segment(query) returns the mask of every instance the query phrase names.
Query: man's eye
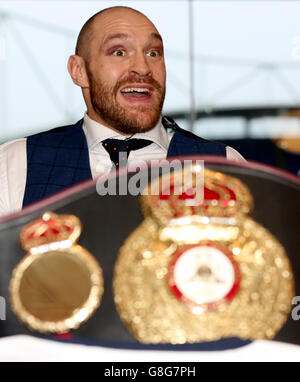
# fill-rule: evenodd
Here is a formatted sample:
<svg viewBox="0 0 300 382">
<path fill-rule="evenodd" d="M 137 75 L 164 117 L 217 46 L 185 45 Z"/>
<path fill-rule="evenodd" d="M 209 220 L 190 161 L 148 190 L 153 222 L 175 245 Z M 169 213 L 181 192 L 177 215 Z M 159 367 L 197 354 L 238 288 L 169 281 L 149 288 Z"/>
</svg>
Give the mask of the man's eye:
<svg viewBox="0 0 300 382">
<path fill-rule="evenodd" d="M 155 57 L 159 56 L 159 51 L 155 50 L 150 50 L 152 51 L 149 51 L 147 55 L 151 57 Z"/>
<path fill-rule="evenodd" d="M 125 56 L 125 51 L 124 50 L 118 49 L 119 50 L 115 50 L 113 53 L 114 56 Z"/>
</svg>

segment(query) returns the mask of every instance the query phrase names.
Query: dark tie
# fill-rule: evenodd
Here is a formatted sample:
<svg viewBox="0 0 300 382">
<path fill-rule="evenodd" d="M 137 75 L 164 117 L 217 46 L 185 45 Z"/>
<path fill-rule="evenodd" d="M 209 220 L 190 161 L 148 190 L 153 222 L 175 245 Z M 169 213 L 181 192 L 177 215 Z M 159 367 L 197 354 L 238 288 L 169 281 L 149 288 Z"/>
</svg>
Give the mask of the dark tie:
<svg viewBox="0 0 300 382">
<path fill-rule="evenodd" d="M 116 168 L 122 167 L 127 165 L 127 161 L 130 151 L 140 149 L 149 145 L 154 142 L 148 140 L 136 138 L 126 140 L 112 139 L 107 139 L 102 142 L 103 146 L 109 154 L 111 161 L 115 164 Z"/>
</svg>

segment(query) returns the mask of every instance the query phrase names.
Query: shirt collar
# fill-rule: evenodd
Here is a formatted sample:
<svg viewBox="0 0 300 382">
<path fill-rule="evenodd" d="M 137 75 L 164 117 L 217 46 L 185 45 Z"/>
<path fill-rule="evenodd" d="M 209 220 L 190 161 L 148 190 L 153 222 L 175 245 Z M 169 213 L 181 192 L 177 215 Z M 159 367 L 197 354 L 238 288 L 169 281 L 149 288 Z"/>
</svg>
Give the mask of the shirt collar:
<svg viewBox="0 0 300 382">
<path fill-rule="evenodd" d="M 123 140 L 129 137 L 120 134 L 109 128 L 91 119 L 86 112 L 84 115 L 83 128 L 86 137 L 89 150 L 97 150 L 97 148 L 102 141 L 109 138 L 114 138 Z M 158 122 L 154 128 L 147 132 L 143 133 L 138 133 L 134 134 L 133 138 L 141 138 L 150 140 L 162 148 L 167 153 L 169 143 L 168 134 L 162 123 L 160 118 Z"/>
</svg>

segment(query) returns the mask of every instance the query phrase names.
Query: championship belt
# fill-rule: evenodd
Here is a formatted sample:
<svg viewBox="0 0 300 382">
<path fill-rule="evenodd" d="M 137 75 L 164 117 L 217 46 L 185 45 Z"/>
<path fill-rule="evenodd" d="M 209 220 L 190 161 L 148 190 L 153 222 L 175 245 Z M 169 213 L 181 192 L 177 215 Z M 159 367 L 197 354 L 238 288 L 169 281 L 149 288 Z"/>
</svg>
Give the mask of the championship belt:
<svg viewBox="0 0 300 382">
<path fill-rule="evenodd" d="M 291 309 L 291 301 L 294 295 L 294 282 L 289 260 L 283 247 L 269 231 L 250 217 L 250 213 L 253 207 L 253 199 L 249 190 L 240 180 L 222 173 L 204 169 L 204 184 L 199 186 L 196 181 L 200 171 L 199 166 L 194 164 L 189 167 L 155 179 L 141 198 L 141 206 L 145 219 L 127 239 L 120 250 L 115 267 L 113 286 L 116 306 L 122 320 L 134 337 L 142 343 L 167 343 L 178 344 L 217 340 L 228 337 L 239 337 L 245 339 L 272 339 L 284 324 Z M 189 187 L 184 186 L 183 179 L 190 179 Z M 153 196 L 152 189 L 159 190 Z"/>
<path fill-rule="evenodd" d="M 28 252 L 14 270 L 9 287 L 10 297 L 12 309 L 19 319 L 31 329 L 44 333 L 64 333 L 77 328 L 90 317 L 100 304 L 103 291 L 103 280 L 102 271 L 98 263 L 90 253 L 84 248 L 75 244 L 82 230 L 80 220 L 72 215 L 57 215 L 47 211 L 41 218 L 25 226 L 21 231 L 20 240 L 22 247 Z"/>
</svg>

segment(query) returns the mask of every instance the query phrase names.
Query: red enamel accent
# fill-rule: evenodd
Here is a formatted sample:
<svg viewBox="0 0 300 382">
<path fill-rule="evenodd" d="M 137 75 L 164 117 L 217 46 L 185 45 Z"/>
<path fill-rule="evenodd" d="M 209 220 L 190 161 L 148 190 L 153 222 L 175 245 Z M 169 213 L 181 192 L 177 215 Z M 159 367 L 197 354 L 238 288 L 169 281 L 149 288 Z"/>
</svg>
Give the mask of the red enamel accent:
<svg viewBox="0 0 300 382">
<path fill-rule="evenodd" d="M 220 199 L 220 195 L 216 192 L 206 187 L 204 187 L 204 200 L 218 200 Z"/>
<path fill-rule="evenodd" d="M 220 200 L 220 195 L 216 192 L 206 187 L 204 187 L 204 200 Z M 160 200 L 168 200 L 171 195 L 174 195 L 174 190 L 175 188 L 173 184 L 169 189 L 165 189 L 159 196 Z M 194 195 L 190 195 L 186 192 L 183 193 L 179 195 L 175 195 L 181 200 L 190 199 L 194 199 Z"/>
<path fill-rule="evenodd" d="M 67 232 L 72 233 L 74 229 L 73 228 L 66 225 L 64 225 L 64 229 L 65 228 Z"/>
<path fill-rule="evenodd" d="M 215 243 L 208 243 L 206 242 L 202 244 L 201 243 L 188 245 L 185 246 L 180 250 L 174 254 L 172 260 L 170 261 L 168 273 L 167 278 L 168 285 L 175 297 L 184 303 L 192 307 L 200 307 L 207 311 L 216 310 L 221 304 L 225 303 L 229 303 L 234 297 L 237 293 L 240 287 L 241 280 L 241 276 L 240 271 L 238 265 L 234 260 L 232 254 L 226 249 L 222 247 Z M 182 292 L 178 288 L 175 282 L 174 275 L 174 269 L 177 262 L 180 257 L 188 250 L 195 247 L 199 247 L 200 246 L 210 246 L 215 248 L 222 252 L 229 259 L 232 264 L 234 269 L 235 279 L 233 284 L 229 292 L 225 295 L 223 299 L 209 303 L 203 304 L 198 304 L 184 296 Z"/>
<path fill-rule="evenodd" d="M 195 193 L 193 188 L 191 188 L 179 195 L 174 195 L 175 186 L 173 184 L 169 189 L 165 189 L 161 192 L 163 193 L 159 195 L 160 200 L 168 200 L 170 196 L 177 196 L 179 200 L 193 199 L 194 197 L 194 193 Z M 193 194 L 186 193 L 191 190 L 193 191 Z"/>
<path fill-rule="evenodd" d="M 60 333 L 62 334 L 57 334 L 56 333 L 55 338 L 67 340 L 71 340 L 73 337 L 74 336 L 70 333 Z"/>
<path fill-rule="evenodd" d="M 236 196 L 234 192 L 228 187 L 227 186 L 215 183 L 213 184 L 216 185 L 216 186 L 225 190 L 230 194 L 230 200 L 235 200 L 236 202 Z"/>
<path fill-rule="evenodd" d="M 182 200 L 190 199 L 194 199 L 194 190 L 195 189 L 191 188 L 186 191 L 188 191 L 192 190 L 193 192 L 193 194 L 188 194 L 185 192 L 180 195 L 179 194 L 179 199 Z"/>
<path fill-rule="evenodd" d="M 52 236 L 57 236 L 61 232 L 65 230 L 66 231 L 70 234 L 75 230 L 71 227 L 65 224 L 60 225 L 59 222 L 52 219 L 45 221 L 43 219 L 39 219 L 38 221 L 33 223 L 29 228 L 28 226 L 29 229 L 34 226 L 35 226 L 35 230 L 26 237 L 29 239 L 34 239 L 39 237 L 44 238 L 48 238 Z M 36 231 L 42 226 L 44 227 L 44 231 L 38 235 L 37 235 Z"/>
</svg>

